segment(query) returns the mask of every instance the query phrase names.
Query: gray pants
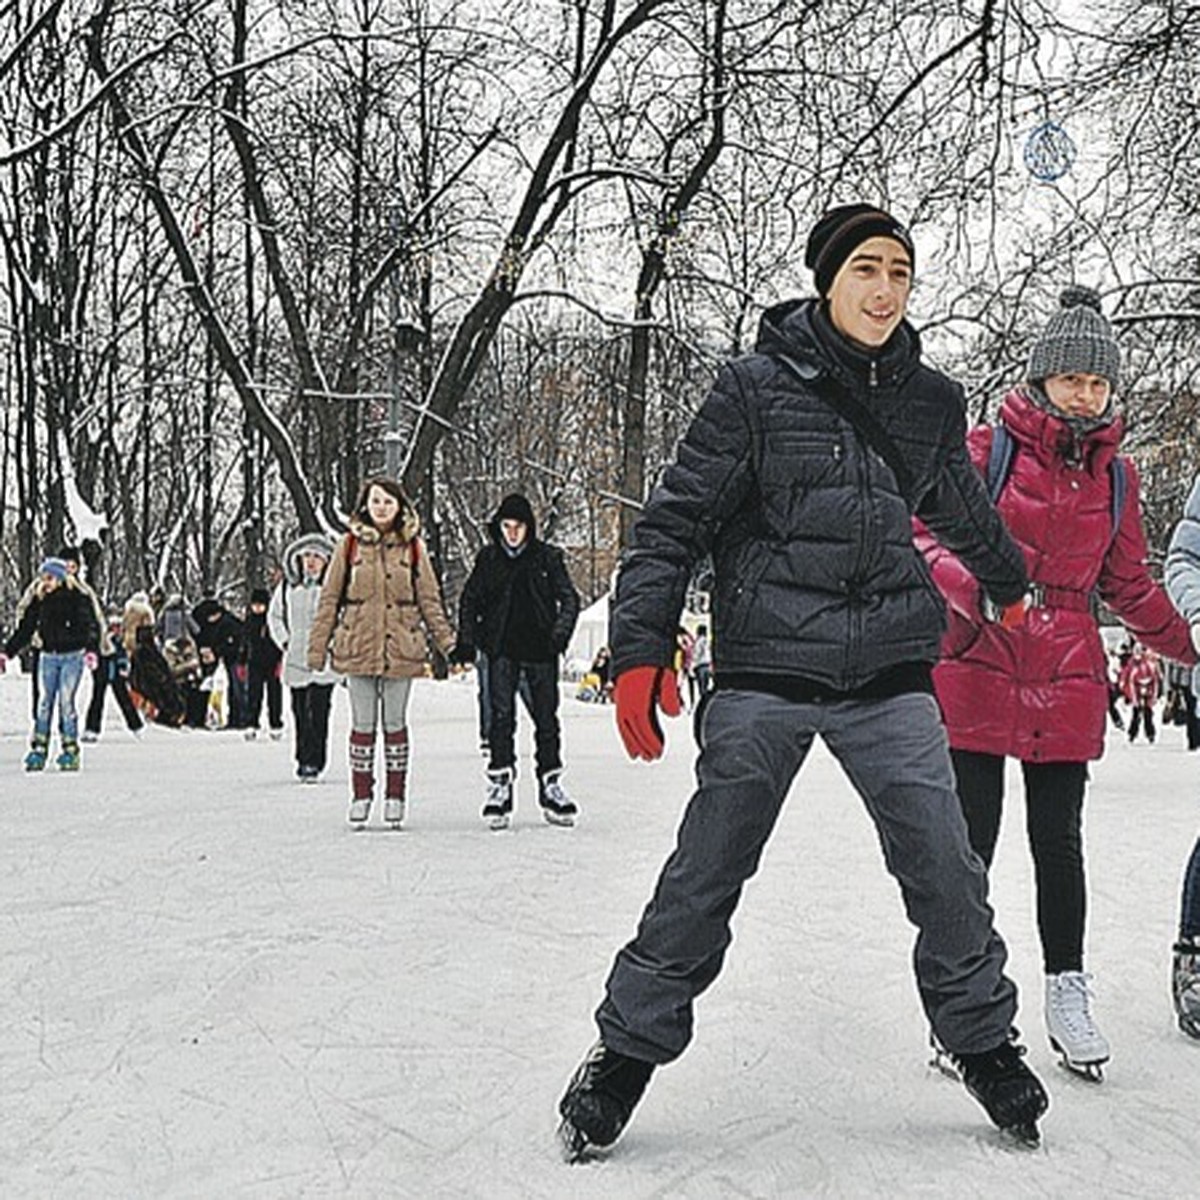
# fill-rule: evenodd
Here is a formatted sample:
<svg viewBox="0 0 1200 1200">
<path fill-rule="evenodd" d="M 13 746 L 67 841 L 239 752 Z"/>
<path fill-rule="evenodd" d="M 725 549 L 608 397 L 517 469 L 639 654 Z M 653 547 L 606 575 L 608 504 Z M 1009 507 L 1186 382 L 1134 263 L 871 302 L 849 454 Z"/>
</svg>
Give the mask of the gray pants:
<svg viewBox="0 0 1200 1200">
<path fill-rule="evenodd" d="M 350 703 L 352 731 L 373 734 L 380 722 L 386 734 L 406 728 L 407 710 L 412 683 L 411 678 L 393 678 L 369 676 L 348 676 L 347 683 Z"/>
<path fill-rule="evenodd" d="M 634 940 L 618 953 L 596 1018 L 604 1042 L 621 1053 L 656 1063 L 670 1062 L 682 1052 L 692 1036 L 693 1002 L 716 978 L 731 937 L 730 922 L 745 882 L 753 875 L 786 795 L 818 733 L 842 765 L 876 825 L 888 869 L 900 885 L 908 917 L 918 930 L 913 962 L 921 999 L 934 1032 L 950 1052 L 988 1051 L 1005 1040 L 1016 1011 L 1016 986 L 1003 974 L 1007 949 L 994 929 L 984 868 L 971 849 L 956 791 L 945 731 L 932 695 L 910 694 L 879 701 L 796 703 L 758 692 L 717 690 L 700 712 L 698 784 L 680 824 L 676 849 L 666 863 Z"/>
</svg>

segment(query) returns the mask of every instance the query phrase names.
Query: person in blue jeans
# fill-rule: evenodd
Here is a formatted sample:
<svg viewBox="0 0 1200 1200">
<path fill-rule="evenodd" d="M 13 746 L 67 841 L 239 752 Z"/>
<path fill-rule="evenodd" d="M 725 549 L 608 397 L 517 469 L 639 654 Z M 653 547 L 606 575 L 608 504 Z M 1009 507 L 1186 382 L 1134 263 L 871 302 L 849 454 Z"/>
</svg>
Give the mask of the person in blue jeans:
<svg viewBox="0 0 1200 1200">
<path fill-rule="evenodd" d="M 100 635 L 92 599 L 75 583 L 63 558 L 48 558 L 40 565 L 36 587 L 15 631 L 3 646 L 4 659 L 20 651 L 37 635 L 42 645 L 38 660 L 39 694 L 30 751 L 24 761 L 28 771 L 43 770 L 48 754 L 52 719 L 57 706 L 61 749 L 57 764 L 61 770 L 77 770 L 80 765 L 77 712 L 74 698 L 86 666 L 95 667 Z"/>
<path fill-rule="evenodd" d="M 1173 951 L 1172 990 L 1174 1006 L 1180 1030 L 1192 1038 L 1200 1041 L 1200 838 L 1193 847 L 1185 873 L 1181 897 L 1179 935 Z M 1166 559 L 1164 581 L 1168 593 L 1181 614 L 1190 622 L 1193 642 L 1200 653 L 1200 475 L 1197 475 L 1180 521 L 1173 532 Z M 1200 695 L 1200 665 L 1193 670 L 1192 692 Z"/>
</svg>

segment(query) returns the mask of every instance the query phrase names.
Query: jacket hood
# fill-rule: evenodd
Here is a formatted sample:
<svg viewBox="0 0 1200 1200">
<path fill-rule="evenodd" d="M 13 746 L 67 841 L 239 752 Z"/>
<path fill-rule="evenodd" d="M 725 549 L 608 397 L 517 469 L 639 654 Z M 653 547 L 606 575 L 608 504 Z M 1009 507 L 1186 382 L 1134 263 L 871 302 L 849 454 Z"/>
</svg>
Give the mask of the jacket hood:
<svg viewBox="0 0 1200 1200">
<path fill-rule="evenodd" d="M 1070 456 L 1074 447 L 1076 455 L 1093 470 L 1105 469 L 1118 450 L 1125 429 L 1120 415 L 1114 415 L 1111 421 L 1078 437 L 1067 422 L 1037 404 L 1028 394 L 1024 387 L 1020 386 L 1008 392 L 1001 404 L 999 416 L 1015 437 L 1022 441 L 1045 463 L 1057 456 Z"/>
<path fill-rule="evenodd" d="M 286 582 L 293 586 L 299 584 L 303 578 L 302 555 L 307 552 L 314 551 L 323 555 L 327 562 L 332 559 L 335 548 L 334 540 L 324 533 L 311 532 L 301 535 L 288 544 L 284 552 L 282 566 Z"/>
<path fill-rule="evenodd" d="M 535 515 L 528 499 L 520 493 L 510 493 L 504 497 L 488 524 L 489 537 L 498 545 L 503 546 L 504 541 L 500 526 L 504 519 L 523 521 L 527 527 L 527 544 L 531 545 L 537 541 L 537 528 Z"/>
<path fill-rule="evenodd" d="M 761 316 L 756 348 L 756 352 L 767 355 L 786 355 L 813 369 L 813 379 L 824 374 L 851 383 L 862 381 L 874 362 L 879 380 L 886 383 L 896 383 L 919 365 L 921 347 L 918 333 L 906 320 L 902 321 L 885 345 L 873 351 L 857 346 L 837 332 L 829 317 L 827 304 L 815 299 L 793 299 L 769 307 Z"/>
</svg>

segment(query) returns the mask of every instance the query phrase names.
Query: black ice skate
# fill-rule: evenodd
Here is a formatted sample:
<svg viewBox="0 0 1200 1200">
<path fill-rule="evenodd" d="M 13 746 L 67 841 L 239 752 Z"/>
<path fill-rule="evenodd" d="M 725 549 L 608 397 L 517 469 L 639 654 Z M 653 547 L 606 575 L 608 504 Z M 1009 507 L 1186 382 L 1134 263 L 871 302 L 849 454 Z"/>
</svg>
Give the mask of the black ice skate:
<svg viewBox="0 0 1200 1200">
<path fill-rule="evenodd" d="M 547 823 L 562 826 L 573 826 L 578 812 L 577 806 L 561 784 L 561 770 L 546 772 L 539 780 L 539 802 L 543 816 Z"/>
<path fill-rule="evenodd" d="M 509 827 L 513 806 L 513 794 L 515 771 L 512 767 L 488 772 L 488 783 L 486 797 L 481 814 L 492 830 L 500 831 Z"/>
<path fill-rule="evenodd" d="M 970 1094 L 981 1104 L 994 1124 L 1004 1133 L 1023 1145 L 1036 1146 L 1040 1141 L 1037 1121 L 1049 1107 L 1048 1097 L 1040 1081 L 1023 1062 L 1025 1048 L 1012 1041 L 1007 1041 L 991 1050 L 976 1054 L 958 1054 L 954 1056 L 963 1082 Z"/>
<path fill-rule="evenodd" d="M 626 1125 L 650 1078 L 655 1064 L 620 1054 L 599 1041 L 592 1048 L 572 1078 L 558 1106 L 562 1121 L 557 1132 L 564 1156 L 568 1162 L 577 1162 L 587 1157 L 592 1150 L 605 1148 L 614 1143 Z"/>
<path fill-rule="evenodd" d="M 1194 939 L 1184 938 L 1174 946 L 1173 955 L 1172 988 L 1174 1008 L 1180 1030 L 1190 1038 L 1200 1041 L 1200 947 Z"/>
</svg>

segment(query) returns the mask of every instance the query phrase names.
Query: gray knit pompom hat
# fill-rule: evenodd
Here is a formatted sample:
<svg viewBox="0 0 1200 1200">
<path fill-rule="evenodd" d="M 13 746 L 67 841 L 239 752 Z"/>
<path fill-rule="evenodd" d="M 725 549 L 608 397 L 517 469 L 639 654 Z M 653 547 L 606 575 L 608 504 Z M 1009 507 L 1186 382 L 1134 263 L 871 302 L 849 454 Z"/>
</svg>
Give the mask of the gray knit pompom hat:
<svg viewBox="0 0 1200 1200">
<path fill-rule="evenodd" d="M 1041 381 L 1050 376 L 1075 373 L 1093 374 L 1107 379 L 1116 389 L 1120 371 L 1120 348 L 1113 335 L 1109 321 L 1102 315 L 1100 295 L 1090 288 L 1071 286 L 1060 293 L 1060 308 L 1051 318 L 1031 348 L 1026 376 L 1029 381 Z"/>
</svg>

